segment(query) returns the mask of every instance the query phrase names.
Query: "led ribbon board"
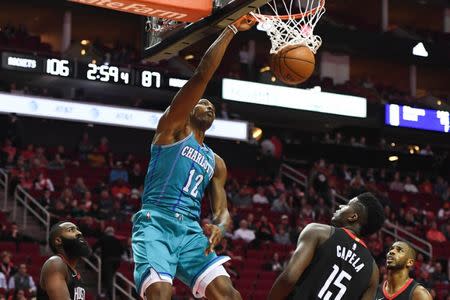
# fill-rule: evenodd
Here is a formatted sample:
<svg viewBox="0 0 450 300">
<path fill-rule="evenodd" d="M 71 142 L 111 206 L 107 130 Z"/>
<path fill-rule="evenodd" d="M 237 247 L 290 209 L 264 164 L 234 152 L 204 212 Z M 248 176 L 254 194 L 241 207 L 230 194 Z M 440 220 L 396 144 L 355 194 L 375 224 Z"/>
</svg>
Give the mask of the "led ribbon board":
<svg viewBox="0 0 450 300">
<path fill-rule="evenodd" d="M 308 90 L 290 87 L 280 86 L 224 78 L 222 84 L 222 98 L 233 101 L 278 107 L 324 113 L 334 114 L 344 116 L 363 118 L 367 118 L 367 99 L 360 97 L 323 92 L 316 90 Z"/>
<path fill-rule="evenodd" d="M 23 96 L 0 93 L 0 112 L 5 113 L 15 113 L 29 116 L 95 123 L 121 126 L 155 130 L 159 120 L 162 115 L 162 112 L 133 109 L 122 108 L 103 105 L 72 102 L 27 96 Z M 216 119 L 206 134 L 208 136 L 226 139 L 246 141 L 248 137 L 248 123 L 241 121 L 220 120 Z"/>
<path fill-rule="evenodd" d="M 410 107 L 411 106 L 392 104 L 385 104 L 385 124 L 390 126 L 411 128 L 449 133 L 450 122 L 449 117 L 449 111 L 444 111 Z"/>
</svg>

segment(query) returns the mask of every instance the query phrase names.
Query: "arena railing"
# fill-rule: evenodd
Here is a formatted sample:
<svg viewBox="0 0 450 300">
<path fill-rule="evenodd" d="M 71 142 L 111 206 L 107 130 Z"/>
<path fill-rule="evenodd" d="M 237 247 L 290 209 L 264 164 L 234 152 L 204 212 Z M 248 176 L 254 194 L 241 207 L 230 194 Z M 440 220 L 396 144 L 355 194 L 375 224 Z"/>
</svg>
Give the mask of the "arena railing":
<svg viewBox="0 0 450 300">
<path fill-rule="evenodd" d="M 288 178 L 304 187 L 308 186 L 307 185 L 308 180 L 307 176 L 302 173 L 296 169 L 286 164 L 281 164 L 280 169 L 280 174 Z"/>
<path fill-rule="evenodd" d="M 381 231 L 392 236 L 393 236 L 395 240 L 401 240 L 405 241 L 409 243 L 419 252 L 423 254 L 430 259 L 432 258 L 433 254 L 433 248 L 431 244 L 427 241 L 408 231 L 399 226 L 388 221 L 386 221 Z M 283 163 L 280 168 L 280 175 L 284 176 L 303 186 L 306 190 L 307 177 L 299 171 Z M 332 202 L 334 206 L 347 203 L 349 200 L 343 196 L 333 191 L 332 194 Z"/>
<path fill-rule="evenodd" d="M 114 277 L 113 285 L 114 287 L 112 298 L 112 300 L 116 300 L 117 298 L 116 291 L 119 291 L 122 295 L 128 299 L 134 300 L 135 298 L 132 292 L 134 288 L 135 290 L 135 284 L 124 276 L 122 273 L 119 272 L 118 271 Z M 123 282 L 119 283 L 118 279 Z"/>
<path fill-rule="evenodd" d="M 96 254 L 95 253 L 88 258 L 82 257 L 84 258 L 82 258 L 86 265 L 92 269 L 93 271 L 97 273 L 97 294 L 100 294 L 101 292 L 101 267 L 102 261 L 100 257 Z M 91 260 L 95 260 L 94 262 Z"/>
<path fill-rule="evenodd" d="M 3 188 L 4 196 L 4 200 L 3 209 L 5 212 L 7 208 L 8 196 L 8 185 L 9 183 L 8 174 L 5 170 L 0 168 L 0 187 Z"/>
<path fill-rule="evenodd" d="M 48 243 L 50 226 L 50 213 L 24 189 L 19 185 L 16 189 L 14 194 L 13 213 L 13 220 L 16 220 L 17 216 L 17 208 L 18 204 L 22 205 L 24 209 L 23 211 L 22 226 L 23 229 L 26 229 L 28 222 L 28 214 L 33 215 L 45 228 L 46 233 L 45 236 L 46 246 L 47 252 L 49 247 Z"/>
</svg>

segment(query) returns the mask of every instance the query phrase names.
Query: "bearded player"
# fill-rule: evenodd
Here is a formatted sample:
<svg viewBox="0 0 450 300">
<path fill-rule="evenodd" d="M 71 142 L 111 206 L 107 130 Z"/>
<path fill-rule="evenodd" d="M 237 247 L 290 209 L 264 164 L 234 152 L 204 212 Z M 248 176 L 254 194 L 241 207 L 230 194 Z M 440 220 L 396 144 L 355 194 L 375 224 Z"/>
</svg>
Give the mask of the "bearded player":
<svg viewBox="0 0 450 300">
<path fill-rule="evenodd" d="M 52 227 L 50 232 L 49 241 L 50 246 L 55 255 L 49 258 L 44 264 L 41 271 L 40 282 L 37 299 L 42 300 L 48 299 L 51 300 L 85 300 L 85 289 L 79 273 L 76 270 L 77 264 L 81 257 L 87 257 L 91 251 L 89 246 L 78 229 L 77 226 L 70 222 L 59 222 Z"/>
<path fill-rule="evenodd" d="M 224 161 L 204 143 L 205 133 L 211 126 L 215 118 L 215 109 L 211 102 L 201 98 L 209 81 L 218 67 L 231 40 L 237 32 L 250 29 L 255 22 L 242 18 L 226 28 L 206 52 L 191 78 L 176 95 L 160 120 L 151 147 L 151 159 L 145 181 L 141 210 L 133 216 L 132 245 L 135 263 L 134 277 L 138 293 L 145 299 L 171 299 L 172 281 L 175 276 L 191 289 L 195 297 L 205 297 L 209 299 L 241 299 L 240 295 L 233 287 L 230 279 L 222 264 L 229 260 L 229 257 L 217 257 L 213 249 L 223 236 L 225 229 L 231 221 L 227 206 L 226 194 L 224 189 L 227 173 Z M 204 234 L 199 224 L 201 201 L 206 191 L 211 201 L 214 224 L 208 224 L 211 234 L 208 239 Z"/>
<path fill-rule="evenodd" d="M 288 299 L 332 299 L 337 300 L 344 299 L 353 300 L 358 299 L 373 300 L 377 290 L 379 279 L 379 273 L 378 268 L 366 245 L 360 238 L 376 232 L 380 229 L 385 219 L 383 208 L 377 199 L 370 193 L 364 193 L 352 199 L 345 205 L 341 205 L 334 214 L 331 222 L 332 226 L 314 223 L 307 225 L 300 234 L 297 247 L 286 268 L 277 279 L 270 292 L 269 299 L 273 300 Z"/>
<path fill-rule="evenodd" d="M 432 298 L 429 292 L 421 285 L 413 279 L 409 277 L 410 268 L 414 265 L 416 257 L 416 252 L 408 243 L 399 241 L 394 243 L 389 250 L 386 257 L 387 280 L 381 284 L 378 290 L 376 300 L 431 300 Z"/>
</svg>

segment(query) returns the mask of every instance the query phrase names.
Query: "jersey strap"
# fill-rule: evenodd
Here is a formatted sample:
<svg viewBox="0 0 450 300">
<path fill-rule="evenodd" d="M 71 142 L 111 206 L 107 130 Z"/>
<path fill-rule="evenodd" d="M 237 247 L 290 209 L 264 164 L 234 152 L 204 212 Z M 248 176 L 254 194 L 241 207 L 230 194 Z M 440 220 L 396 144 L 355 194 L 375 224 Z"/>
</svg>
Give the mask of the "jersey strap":
<svg viewBox="0 0 450 300">
<path fill-rule="evenodd" d="M 349 230 L 345 228 L 340 228 L 346 233 L 354 240 L 359 243 L 366 248 L 367 248 L 367 246 L 364 241 L 359 238 L 355 235 Z"/>
</svg>

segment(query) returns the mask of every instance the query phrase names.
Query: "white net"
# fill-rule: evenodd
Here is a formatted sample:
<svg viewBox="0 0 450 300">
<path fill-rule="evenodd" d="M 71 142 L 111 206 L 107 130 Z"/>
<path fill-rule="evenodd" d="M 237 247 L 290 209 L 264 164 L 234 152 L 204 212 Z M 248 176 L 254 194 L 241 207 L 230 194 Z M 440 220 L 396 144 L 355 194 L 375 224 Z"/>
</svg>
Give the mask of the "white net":
<svg viewBox="0 0 450 300">
<path fill-rule="evenodd" d="M 270 38 L 272 45 L 270 53 L 276 53 L 278 50 L 287 45 L 306 45 L 315 54 L 317 50 L 322 44 L 322 40 L 319 35 L 314 35 L 314 29 L 317 23 L 325 12 L 325 0 L 271 0 L 267 5 L 257 10 L 257 13 L 251 13 L 259 23 L 258 28 L 266 32 Z"/>
<path fill-rule="evenodd" d="M 175 31 L 184 27 L 189 23 L 172 20 L 163 18 L 153 17 L 148 17 L 145 25 L 145 29 L 148 35 L 147 47 L 151 47 L 159 42 L 174 31 Z"/>
</svg>

